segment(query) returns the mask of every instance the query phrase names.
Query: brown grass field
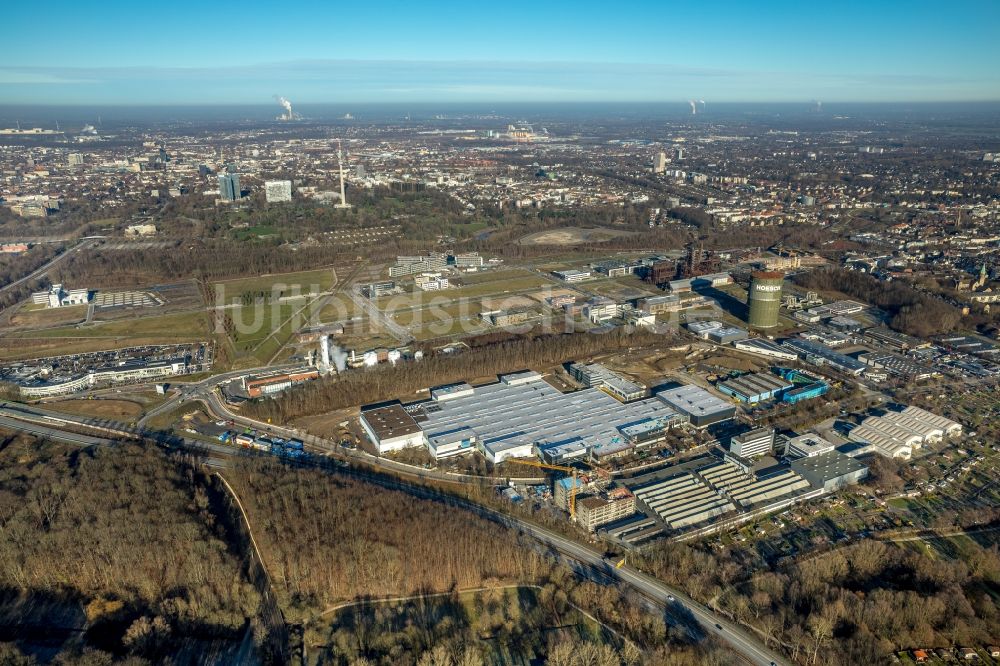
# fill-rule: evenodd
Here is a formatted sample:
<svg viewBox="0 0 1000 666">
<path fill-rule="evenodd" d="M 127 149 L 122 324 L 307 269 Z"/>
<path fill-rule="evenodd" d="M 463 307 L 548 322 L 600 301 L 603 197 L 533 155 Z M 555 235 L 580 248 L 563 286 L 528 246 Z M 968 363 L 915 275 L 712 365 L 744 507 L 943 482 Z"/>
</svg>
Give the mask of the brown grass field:
<svg viewBox="0 0 1000 666">
<path fill-rule="evenodd" d="M 79 399 L 74 399 L 44 404 L 45 409 L 75 415 L 112 419 L 127 422 L 131 422 L 140 416 L 144 410 L 143 406 L 138 403 L 127 400 L 113 399 L 97 399 L 93 400 Z"/>
</svg>

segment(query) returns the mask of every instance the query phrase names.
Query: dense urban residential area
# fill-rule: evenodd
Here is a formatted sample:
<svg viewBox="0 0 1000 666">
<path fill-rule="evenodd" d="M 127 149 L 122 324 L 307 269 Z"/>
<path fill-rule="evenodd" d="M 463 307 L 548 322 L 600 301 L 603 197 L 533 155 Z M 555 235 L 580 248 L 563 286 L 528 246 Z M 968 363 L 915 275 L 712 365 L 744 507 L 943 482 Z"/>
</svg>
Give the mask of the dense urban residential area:
<svg viewBox="0 0 1000 666">
<path fill-rule="evenodd" d="M 169 7 L 17 6 L 0 52 L 0 666 L 826 666 L 1000 664 L 1000 51 L 1000 5 L 960 0 L 947 8 L 897 3 L 817 5 L 629 3 L 474 6 L 205 7 L 185 2 Z"/>
</svg>

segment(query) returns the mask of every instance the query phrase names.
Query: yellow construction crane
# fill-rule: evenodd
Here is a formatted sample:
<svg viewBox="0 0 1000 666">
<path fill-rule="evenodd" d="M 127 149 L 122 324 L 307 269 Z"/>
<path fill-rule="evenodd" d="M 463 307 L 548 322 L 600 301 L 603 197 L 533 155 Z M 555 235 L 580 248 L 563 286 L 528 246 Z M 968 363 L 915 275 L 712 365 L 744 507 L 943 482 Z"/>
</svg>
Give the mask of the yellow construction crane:
<svg viewBox="0 0 1000 666">
<path fill-rule="evenodd" d="M 575 502 L 578 486 L 578 480 L 577 478 L 578 470 L 575 468 L 549 464 L 533 460 L 514 459 L 509 462 L 513 463 L 566 472 L 572 475 L 573 483 L 569 491 L 569 506 L 571 519 L 575 520 Z"/>
</svg>

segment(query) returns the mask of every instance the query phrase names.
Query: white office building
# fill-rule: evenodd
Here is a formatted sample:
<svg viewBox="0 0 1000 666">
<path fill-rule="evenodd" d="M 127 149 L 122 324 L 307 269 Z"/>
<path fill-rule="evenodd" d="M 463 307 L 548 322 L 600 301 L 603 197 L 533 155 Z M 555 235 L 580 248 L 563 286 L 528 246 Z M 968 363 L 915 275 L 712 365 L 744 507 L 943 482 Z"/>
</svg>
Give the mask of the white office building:
<svg viewBox="0 0 1000 666">
<path fill-rule="evenodd" d="M 768 455 L 772 453 L 775 437 L 775 431 L 771 428 L 760 428 L 733 436 L 730 440 L 730 452 L 744 458 L 751 458 L 759 456 Z"/>
<path fill-rule="evenodd" d="M 64 306 L 79 305 L 87 304 L 90 300 L 91 293 L 89 289 L 83 288 L 65 290 L 62 284 L 53 284 L 48 291 L 36 292 L 32 294 L 32 300 L 33 304 L 44 304 L 50 308 L 56 308 Z"/>
<path fill-rule="evenodd" d="M 835 448 L 833 444 L 817 434 L 813 433 L 808 433 L 787 439 L 785 449 L 785 456 L 791 458 L 800 458 L 817 456 L 832 452 Z"/>
</svg>

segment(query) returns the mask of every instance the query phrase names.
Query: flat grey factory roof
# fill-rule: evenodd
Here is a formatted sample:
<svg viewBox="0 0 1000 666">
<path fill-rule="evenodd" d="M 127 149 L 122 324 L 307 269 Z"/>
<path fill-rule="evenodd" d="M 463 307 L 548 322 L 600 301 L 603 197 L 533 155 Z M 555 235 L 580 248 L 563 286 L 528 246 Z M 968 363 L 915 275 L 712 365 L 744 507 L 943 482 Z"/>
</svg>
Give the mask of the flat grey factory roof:
<svg viewBox="0 0 1000 666">
<path fill-rule="evenodd" d="M 657 398 L 686 413 L 692 415 L 703 416 L 731 409 L 732 405 L 728 402 L 695 385 L 685 385 L 657 393 Z"/>
<path fill-rule="evenodd" d="M 791 338 L 784 341 L 783 344 L 804 354 L 811 354 L 822 358 L 829 362 L 849 371 L 858 372 L 863 370 L 868 366 L 854 358 L 836 351 L 825 345 L 801 338 Z"/>
<path fill-rule="evenodd" d="M 363 410 L 361 416 L 381 441 L 407 435 L 411 435 L 420 432 L 420 428 L 409 413 L 398 404 Z"/>
<path fill-rule="evenodd" d="M 791 469 L 803 475 L 812 475 L 824 482 L 848 474 L 858 472 L 867 468 L 864 464 L 860 463 L 856 459 L 836 451 L 832 451 L 811 457 L 799 458 L 790 463 Z"/>
<path fill-rule="evenodd" d="M 510 441 L 555 443 L 578 437 L 589 446 L 613 444 L 623 439 L 619 427 L 650 418 L 672 417 L 676 413 L 657 399 L 649 399 L 624 404 L 599 389 L 586 389 L 564 394 L 542 380 L 518 385 L 499 383 L 476 387 L 473 395 L 458 397 L 440 403 L 428 402 L 423 405 L 427 419 L 419 424 L 429 436 L 461 426 L 471 427 L 486 447 L 492 442 Z"/>
</svg>

